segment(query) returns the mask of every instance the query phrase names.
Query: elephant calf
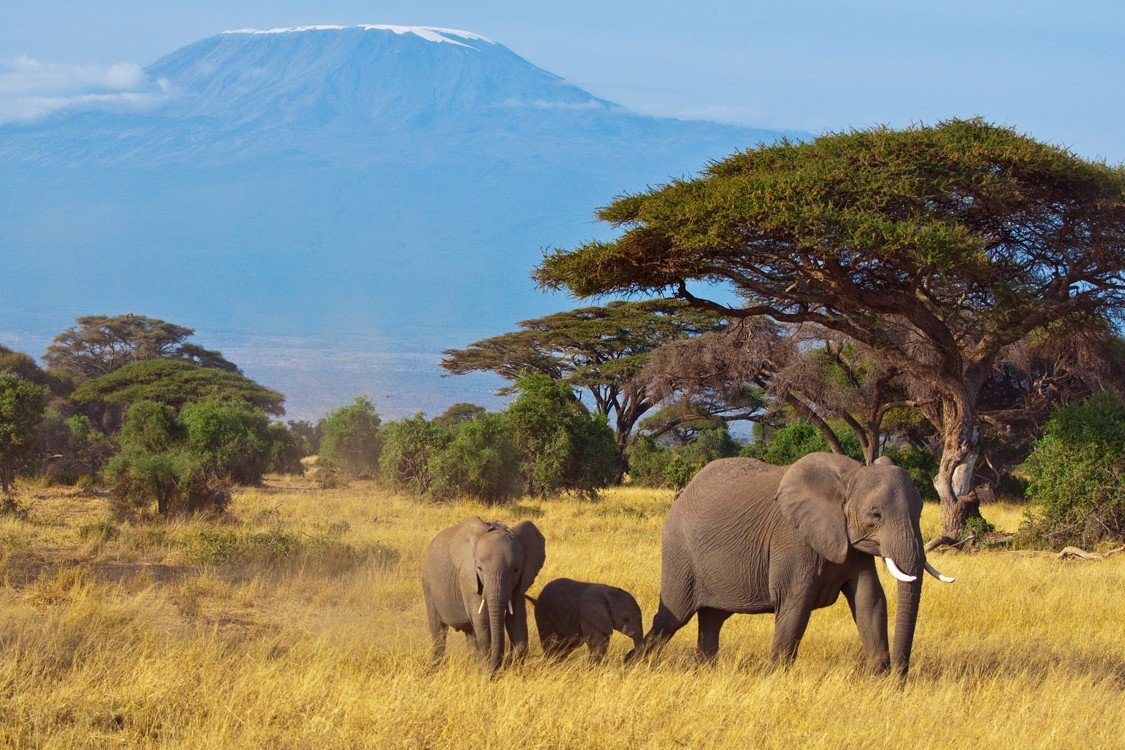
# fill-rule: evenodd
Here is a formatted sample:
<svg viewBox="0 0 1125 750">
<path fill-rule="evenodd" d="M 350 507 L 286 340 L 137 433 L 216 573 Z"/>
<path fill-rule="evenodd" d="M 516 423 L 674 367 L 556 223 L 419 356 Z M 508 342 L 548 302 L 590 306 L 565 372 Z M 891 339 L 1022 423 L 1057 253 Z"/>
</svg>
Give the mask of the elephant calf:
<svg viewBox="0 0 1125 750">
<path fill-rule="evenodd" d="M 561 578 L 548 583 L 537 598 L 527 597 L 535 606 L 534 616 L 543 649 L 548 655 L 565 656 L 584 643 L 589 649 L 591 658 L 596 661 L 604 659 L 612 632 L 616 630 L 632 639 L 635 647 L 640 645 L 643 636 L 642 615 L 638 604 L 630 593 L 616 587 Z"/>
</svg>

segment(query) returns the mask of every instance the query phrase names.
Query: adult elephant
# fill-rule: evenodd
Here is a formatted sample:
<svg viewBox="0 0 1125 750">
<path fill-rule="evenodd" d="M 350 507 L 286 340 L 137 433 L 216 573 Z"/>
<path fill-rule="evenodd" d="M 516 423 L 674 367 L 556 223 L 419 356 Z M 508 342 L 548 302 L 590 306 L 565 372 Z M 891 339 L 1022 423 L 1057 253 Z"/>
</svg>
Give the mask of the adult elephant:
<svg viewBox="0 0 1125 750">
<path fill-rule="evenodd" d="M 890 572 L 899 582 L 892 665 L 899 674 L 907 673 L 920 598 L 922 570 L 950 583 L 925 560 L 919 524 L 922 502 L 908 474 L 883 457 L 869 467 L 844 456 L 815 452 L 784 468 L 747 458 L 720 459 L 705 466 L 673 503 L 663 526 L 660 604 L 651 629 L 627 658 L 634 659 L 666 641 L 694 615 L 698 615 L 698 648 L 704 658 L 715 658 L 721 626 L 733 613 L 775 613 L 775 626 L 771 658 L 776 665 L 793 661 L 813 609 L 832 605 L 843 591 L 857 626 L 870 672 L 883 673 L 892 663 L 888 648 L 886 600 L 876 572 L 874 555 L 883 557 Z"/>
<path fill-rule="evenodd" d="M 436 663 L 444 654 L 447 629 L 451 627 L 472 636 L 481 655 L 488 654 L 490 667 L 495 672 L 503 661 L 506 630 L 511 643 L 513 657 L 517 658 L 526 652 L 528 637 L 525 595 L 545 561 L 545 539 L 536 526 L 528 520 L 510 526 L 474 517 L 460 522 L 438 533 L 428 547 L 423 568 L 423 591 L 433 643 L 433 656 Z"/>
</svg>

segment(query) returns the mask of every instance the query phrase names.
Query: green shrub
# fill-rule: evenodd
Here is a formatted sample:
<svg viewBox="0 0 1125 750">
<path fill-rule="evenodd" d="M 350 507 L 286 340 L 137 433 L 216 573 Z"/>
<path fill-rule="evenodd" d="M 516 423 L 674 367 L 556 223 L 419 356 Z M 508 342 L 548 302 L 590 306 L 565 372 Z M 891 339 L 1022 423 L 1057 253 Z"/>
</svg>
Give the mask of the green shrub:
<svg viewBox="0 0 1125 750">
<path fill-rule="evenodd" d="M 435 497 L 446 499 L 465 497 L 477 499 L 489 504 L 505 501 L 519 494 L 522 479 L 517 448 L 510 438 L 507 424 L 501 415 L 485 412 L 478 413 L 470 420 L 457 423 L 452 432 L 452 439 L 429 461 L 429 473 L 432 479 L 431 491 Z"/>
<path fill-rule="evenodd" d="M 88 417 L 79 414 L 65 419 L 57 410 L 49 409 L 37 428 L 37 437 L 40 469 L 43 476 L 50 483 L 73 485 L 85 480 L 90 480 L 99 475 L 108 461 L 118 450 L 114 441 L 93 427 Z"/>
<path fill-rule="evenodd" d="M 305 467 L 301 460 L 304 456 L 309 455 L 307 443 L 303 437 L 286 424 L 279 422 L 274 422 L 269 425 L 270 448 L 269 465 L 269 470 L 277 473 L 301 476 L 305 473 Z"/>
<path fill-rule="evenodd" d="M 627 451 L 630 482 L 639 486 L 658 487 L 665 485 L 664 471 L 670 457 L 670 451 L 657 443 L 651 436 L 643 434 L 637 434 L 630 441 Z"/>
<path fill-rule="evenodd" d="M 243 484 L 257 484 L 269 466 L 273 447 L 268 417 L 261 409 L 243 402 L 214 399 L 205 400 L 185 405 L 179 414 L 179 422 L 187 431 L 187 448 L 212 475 Z"/>
<path fill-rule="evenodd" d="M 359 396 L 350 404 L 330 412 L 323 421 L 319 455 L 319 462 L 333 465 L 343 474 L 353 477 L 374 476 L 379 470 L 380 440 L 379 428 L 381 421 L 368 397 Z"/>
<path fill-rule="evenodd" d="M 743 447 L 740 455 L 756 458 L 777 465 L 790 465 L 811 452 L 828 452 L 832 450 L 827 440 L 818 428 L 810 422 L 803 420 L 796 420 L 785 425 L 772 434 L 769 440 L 765 442 L 759 441 Z M 857 460 L 863 460 L 863 452 L 857 436 L 849 429 L 833 429 L 845 454 Z"/>
<path fill-rule="evenodd" d="M 111 485 L 112 509 L 117 517 L 125 518 L 144 513 L 155 500 L 158 513 L 163 516 L 203 511 L 220 512 L 230 504 L 230 494 L 225 484 L 217 479 L 204 460 L 188 448 L 186 430 L 177 422 L 173 408 L 158 403 L 141 401 L 134 404 L 128 410 L 120 437 L 121 451 L 108 463 L 105 474 Z"/>
<path fill-rule="evenodd" d="M 561 491 L 575 492 L 589 498 L 595 497 L 598 490 L 608 485 L 616 477 L 616 450 L 613 433 L 604 417 L 590 413 L 578 400 L 568 384 L 537 374 L 520 379 L 515 386 L 520 393 L 504 413 L 519 454 L 528 491 L 533 495 L 544 496 Z"/>
<path fill-rule="evenodd" d="M 46 388 L 35 384 L 19 376 L 6 372 L 0 372 L 0 490 L 7 495 L 17 474 L 33 459 L 36 449 L 36 428 L 44 413 L 48 393 Z"/>
<path fill-rule="evenodd" d="M 632 441 L 629 454 L 631 480 L 645 486 L 665 486 L 679 488 L 684 486 L 705 466 L 713 460 L 739 455 L 739 445 L 734 441 L 724 424 L 698 431 L 692 441 L 684 445 L 664 448 L 649 436 L 640 435 Z"/>
<path fill-rule="evenodd" d="M 381 431 L 382 450 L 379 460 L 380 478 L 389 487 L 419 494 L 428 492 L 431 484 L 430 467 L 431 461 L 451 440 L 451 428 L 426 420 L 424 414 L 420 412 L 410 418 L 390 423 Z"/>
<path fill-rule="evenodd" d="M 1032 504 L 1020 535 L 1022 543 L 1055 548 L 1070 544 L 1090 547 L 1103 540 L 1122 541 L 1125 537 L 1125 401 L 1107 393 L 1101 393 L 1057 410 L 1047 423 L 1044 432 L 1025 464 L 1028 480 L 1028 496 Z"/>
</svg>

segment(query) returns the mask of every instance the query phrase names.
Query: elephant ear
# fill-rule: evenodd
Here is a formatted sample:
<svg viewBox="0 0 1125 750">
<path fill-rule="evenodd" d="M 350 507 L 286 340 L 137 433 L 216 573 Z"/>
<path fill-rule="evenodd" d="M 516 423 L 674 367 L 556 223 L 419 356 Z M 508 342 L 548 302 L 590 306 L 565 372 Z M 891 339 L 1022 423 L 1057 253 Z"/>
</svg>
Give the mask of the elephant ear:
<svg viewBox="0 0 1125 750">
<path fill-rule="evenodd" d="M 811 453 L 792 464 L 782 477 L 778 491 L 778 502 L 782 512 L 796 527 L 804 540 L 821 556 L 835 563 L 844 563 L 849 545 L 844 507 L 846 496 L 846 477 L 860 467 L 859 463 L 847 457 L 828 453 Z"/>
<path fill-rule="evenodd" d="M 543 565 L 545 560 L 545 538 L 533 522 L 527 521 L 522 521 L 511 527 L 511 533 L 519 538 L 524 551 L 524 556 L 519 585 L 521 593 L 525 592 L 530 588 Z"/>
<path fill-rule="evenodd" d="M 492 529 L 491 525 L 478 517 L 473 517 L 462 522 L 456 541 L 451 547 L 451 553 L 454 565 L 462 582 L 462 590 L 475 590 L 478 595 L 482 594 L 483 587 L 476 571 L 475 546 L 478 538 Z"/>
<path fill-rule="evenodd" d="M 583 633 L 592 632 L 608 635 L 614 631 L 612 611 L 613 602 L 611 602 L 607 591 L 598 587 L 588 587 L 581 595 L 578 602 L 581 625 Z"/>
</svg>

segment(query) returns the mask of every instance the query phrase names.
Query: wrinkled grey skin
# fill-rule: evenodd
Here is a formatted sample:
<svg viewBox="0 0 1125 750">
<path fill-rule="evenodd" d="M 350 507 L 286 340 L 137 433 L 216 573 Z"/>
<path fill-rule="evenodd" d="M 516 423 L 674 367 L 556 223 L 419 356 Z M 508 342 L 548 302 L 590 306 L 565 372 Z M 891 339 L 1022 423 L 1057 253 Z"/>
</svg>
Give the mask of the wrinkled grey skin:
<svg viewBox="0 0 1125 750">
<path fill-rule="evenodd" d="M 588 647 L 592 661 L 602 661 L 606 654 L 612 632 L 617 631 L 632 639 L 635 647 L 640 647 L 643 635 L 642 613 L 634 597 L 622 588 L 561 578 L 549 582 L 535 599 L 527 597 L 535 606 L 534 615 L 543 650 L 549 655 L 562 657 L 567 655 L 584 643 Z"/>
<path fill-rule="evenodd" d="M 663 526 L 660 607 L 641 646 L 630 653 L 627 660 L 641 656 L 666 641 L 693 616 L 698 615 L 698 646 L 702 659 L 713 659 L 717 651 L 721 626 L 733 613 L 775 613 L 775 627 L 771 658 L 775 665 L 794 661 L 812 610 L 833 604 L 842 591 L 849 603 L 865 654 L 869 672 L 885 673 L 892 661 L 888 648 L 886 598 L 876 575 L 875 556 L 889 556 L 905 574 L 918 576 L 911 584 L 899 581 L 893 657 L 894 670 L 904 676 L 908 670 L 925 560 L 919 524 L 922 502 L 907 473 L 884 458 L 869 466 L 832 453 L 813 453 L 784 468 L 747 458 L 722 459 L 708 464 L 674 501 Z"/>
<path fill-rule="evenodd" d="M 500 668 L 504 658 L 506 630 L 511 643 L 511 657 L 518 660 L 526 653 L 528 637 L 524 594 L 534 581 L 545 560 L 545 540 L 535 525 L 527 520 L 510 527 L 475 517 L 458 523 L 438 533 L 427 549 L 422 576 L 424 596 L 433 643 L 433 658 L 436 664 L 444 657 L 447 628 L 453 628 L 474 638 L 479 654 L 487 657 L 492 672 Z"/>
</svg>

